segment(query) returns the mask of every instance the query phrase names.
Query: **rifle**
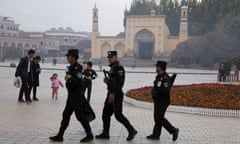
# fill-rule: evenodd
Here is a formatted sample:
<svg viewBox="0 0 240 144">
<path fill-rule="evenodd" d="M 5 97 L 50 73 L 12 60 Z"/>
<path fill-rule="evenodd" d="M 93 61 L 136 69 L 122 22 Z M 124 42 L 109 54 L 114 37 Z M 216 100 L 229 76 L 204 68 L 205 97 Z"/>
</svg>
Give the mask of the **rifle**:
<svg viewBox="0 0 240 144">
<path fill-rule="evenodd" d="M 174 83 L 177 76 L 177 74 L 175 72 L 170 78 L 168 84 L 169 82 L 169 87 L 168 88 L 170 92 L 172 88 Z"/>
<path fill-rule="evenodd" d="M 104 69 L 103 68 L 104 77 L 109 80 L 109 72 Z"/>
</svg>

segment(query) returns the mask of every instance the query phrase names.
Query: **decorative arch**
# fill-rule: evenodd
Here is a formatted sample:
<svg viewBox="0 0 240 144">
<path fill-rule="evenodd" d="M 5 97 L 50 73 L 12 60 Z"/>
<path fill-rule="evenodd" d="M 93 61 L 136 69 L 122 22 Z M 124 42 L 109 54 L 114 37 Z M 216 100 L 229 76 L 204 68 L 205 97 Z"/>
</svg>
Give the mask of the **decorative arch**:
<svg viewBox="0 0 240 144">
<path fill-rule="evenodd" d="M 17 48 L 23 48 L 23 44 L 22 43 L 18 43 L 20 44 L 17 44 Z"/>
<path fill-rule="evenodd" d="M 121 57 L 125 56 L 124 55 L 124 53 L 125 45 L 120 42 L 116 44 L 114 48 L 114 51 L 115 49 L 118 53 L 118 56 Z"/>
<path fill-rule="evenodd" d="M 111 50 L 111 46 L 108 42 L 104 42 L 101 46 L 101 57 L 107 57 L 107 52 Z"/>
<path fill-rule="evenodd" d="M 154 34 L 149 30 L 147 29 L 144 29 L 140 30 L 140 31 L 136 33 L 135 38 L 135 47 L 134 45 L 136 57 L 139 59 L 149 59 L 149 60 L 153 58 L 154 51 L 155 47 L 155 38 Z"/>
<path fill-rule="evenodd" d="M 140 30 L 140 31 L 136 33 L 135 38 L 137 40 L 151 41 L 155 39 L 154 35 L 150 30 L 146 29 L 144 29 Z"/>
<path fill-rule="evenodd" d="M 17 47 L 15 43 L 13 41 L 10 46 L 12 48 L 16 48 Z"/>
<path fill-rule="evenodd" d="M 32 44 L 32 47 L 33 49 L 37 49 L 37 45 L 36 44 Z"/>
<path fill-rule="evenodd" d="M 4 48 L 8 48 L 8 43 L 6 42 L 4 42 L 3 46 Z"/>
<path fill-rule="evenodd" d="M 24 48 L 28 48 L 26 49 L 30 48 L 30 44 L 28 43 L 27 42 L 24 46 Z"/>
</svg>

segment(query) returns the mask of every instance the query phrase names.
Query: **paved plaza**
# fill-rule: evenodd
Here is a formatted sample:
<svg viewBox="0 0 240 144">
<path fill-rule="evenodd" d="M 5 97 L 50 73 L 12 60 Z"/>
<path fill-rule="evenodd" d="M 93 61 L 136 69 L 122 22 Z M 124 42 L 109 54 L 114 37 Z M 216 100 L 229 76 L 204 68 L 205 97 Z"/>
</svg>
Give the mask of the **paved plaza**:
<svg viewBox="0 0 240 144">
<path fill-rule="evenodd" d="M 61 119 L 61 115 L 64 108 L 67 93 L 65 89 L 66 88 L 60 89 L 59 100 L 55 101 L 51 99 L 51 88 L 49 78 L 53 72 L 57 72 L 59 74 L 59 78 L 63 81 L 64 71 L 44 70 L 40 77 L 40 83 L 41 87 L 38 90 L 38 96 L 41 101 L 30 104 L 21 104 L 17 103 L 18 89 L 13 86 L 13 81 L 15 69 L 9 68 L 0 68 L 0 144 L 50 144 L 48 137 L 54 135 L 58 130 Z M 100 140 L 95 140 L 90 143 L 95 144 L 122 144 L 126 143 L 133 144 L 191 144 L 240 144 L 240 119 L 235 118 L 217 117 L 202 116 L 168 112 L 166 116 L 176 127 L 180 128 L 180 134 L 178 142 L 171 142 L 172 137 L 164 130 L 160 141 L 154 141 L 146 140 L 145 137 L 151 133 L 153 126 L 153 113 L 151 109 L 146 109 L 138 108 L 124 103 L 124 112 L 129 119 L 137 129 L 139 133 L 133 141 L 129 142 L 125 140 L 128 134 L 125 128 L 117 122 L 112 116 L 111 137 L 110 141 Z M 106 92 L 106 88 L 102 81 L 103 75 L 99 72 L 99 76 L 94 83 L 93 94 L 91 103 L 97 116 L 97 119 L 91 123 L 94 134 L 99 134 L 102 129 L 101 115 Z M 77 144 L 85 135 L 85 133 L 73 114 L 71 123 L 66 132 L 64 144 Z M 125 90 L 152 84 L 154 76 L 153 74 L 134 74 L 132 73 L 127 75 Z M 182 83 L 186 83 L 184 80 Z"/>
</svg>

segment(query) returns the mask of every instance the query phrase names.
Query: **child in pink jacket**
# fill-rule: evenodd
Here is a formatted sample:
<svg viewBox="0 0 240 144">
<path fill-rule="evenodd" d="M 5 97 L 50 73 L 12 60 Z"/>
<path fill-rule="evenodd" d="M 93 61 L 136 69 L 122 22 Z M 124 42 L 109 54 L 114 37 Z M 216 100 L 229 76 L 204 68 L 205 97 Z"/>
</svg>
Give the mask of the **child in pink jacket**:
<svg viewBox="0 0 240 144">
<path fill-rule="evenodd" d="M 55 72 L 52 76 L 51 78 L 50 76 L 50 78 L 52 85 L 51 84 L 52 92 L 52 99 L 54 99 L 54 97 L 57 101 L 58 97 L 58 90 L 60 86 L 63 87 L 64 87 L 63 83 L 58 79 L 58 76 Z"/>
</svg>

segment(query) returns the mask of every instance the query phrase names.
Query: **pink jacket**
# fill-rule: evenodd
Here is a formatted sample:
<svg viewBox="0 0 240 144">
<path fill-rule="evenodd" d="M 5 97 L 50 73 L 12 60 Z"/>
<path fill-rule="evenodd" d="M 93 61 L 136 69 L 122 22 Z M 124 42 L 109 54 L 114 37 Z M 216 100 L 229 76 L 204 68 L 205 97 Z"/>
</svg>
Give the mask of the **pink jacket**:
<svg viewBox="0 0 240 144">
<path fill-rule="evenodd" d="M 50 87 L 54 88 L 58 88 L 61 87 L 59 86 L 64 87 L 63 83 L 59 80 L 53 77 L 50 78 L 50 79 L 52 83 L 52 86 Z"/>
</svg>

